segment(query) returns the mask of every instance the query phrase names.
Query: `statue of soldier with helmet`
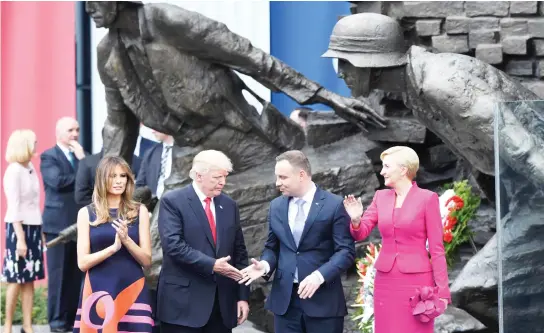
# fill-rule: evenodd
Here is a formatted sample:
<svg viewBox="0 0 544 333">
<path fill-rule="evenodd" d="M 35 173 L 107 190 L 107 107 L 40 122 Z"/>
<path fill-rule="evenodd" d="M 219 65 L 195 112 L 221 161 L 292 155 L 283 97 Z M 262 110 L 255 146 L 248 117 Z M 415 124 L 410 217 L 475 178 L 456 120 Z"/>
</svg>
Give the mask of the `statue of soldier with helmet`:
<svg viewBox="0 0 544 333">
<path fill-rule="evenodd" d="M 497 105 L 500 101 L 534 100 L 539 99 L 535 94 L 495 67 L 469 56 L 451 53 L 432 53 L 419 46 L 406 47 L 401 27 L 396 20 L 384 15 L 372 13 L 362 13 L 344 17 L 337 22 L 330 37 L 329 47 L 322 57 L 338 58 L 339 75 L 351 89 L 354 96 L 367 96 L 372 89 L 402 93 L 405 104 L 424 125 L 442 139 L 451 150 L 468 161 L 476 169 L 486 175 L 494 175 L 494 116 Z M 499 133 L 501 159 L 519 174 L 529 176 L 535 182 L 544 185 L 544 138 L 537 126 L 542 123 L 542 114 L 537 110 L 525 108 L 516 110 L 504 109 L 501 115 Z"/>
</svg>

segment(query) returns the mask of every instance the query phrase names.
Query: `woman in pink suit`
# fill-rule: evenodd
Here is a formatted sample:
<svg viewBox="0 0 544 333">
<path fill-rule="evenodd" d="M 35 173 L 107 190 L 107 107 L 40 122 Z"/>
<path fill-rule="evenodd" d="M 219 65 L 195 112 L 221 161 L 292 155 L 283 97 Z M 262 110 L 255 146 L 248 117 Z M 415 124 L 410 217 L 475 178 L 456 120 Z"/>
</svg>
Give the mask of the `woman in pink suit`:
<svg viewBox="0 0 544 333">
<path fill-rule="evenodd" d="M 384 177 L 385 185 L 391 189 L 377 191 L 370 205 L 363 214 L 363 207 L 360 199 L 349 196 L 345 198 L 344 205 L 351 218 L 350 232 L 355 241 L 360 241 L 368 237 L 377 224 L 382 237 L 382 247 L 375 266 L 377 271 L 374 283 L 374 299 L 375 333 L 434 333 L 434 319 L 424 322 L 429 317 L 413 314 L 414 305 L 409 299 L 416 295 L 416 290 L 428 289 L 434 288 L 443 304 L 437 302 L 440 313 L 450 302 L 450 295 L 446 261 L 443 243 L 443 230 L 439 208 L 439 201 L 436 193 L 420 188 L 412 181 L 419 167 L 419 160 L 415 151 L 407 147 L 399 146 L 387 149 L 380 156 L 383 166 L 380 174 Z M 425 246 L 428 239 L 429 250 Z"/>
</svg>

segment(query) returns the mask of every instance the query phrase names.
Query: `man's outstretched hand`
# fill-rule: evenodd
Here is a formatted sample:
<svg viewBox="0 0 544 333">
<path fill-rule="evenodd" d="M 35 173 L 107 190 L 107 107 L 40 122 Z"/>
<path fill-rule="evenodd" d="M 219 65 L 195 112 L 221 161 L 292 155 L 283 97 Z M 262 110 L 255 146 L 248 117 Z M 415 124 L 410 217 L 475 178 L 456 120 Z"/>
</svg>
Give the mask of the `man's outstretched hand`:
<svg viewBox="0 0 544 333">
<path fill-rule="evenodd" d="M 231 259 L 230 256 L 228 256 L 216 260 L 213 269 L 214 272 L 230 278 L 236 281 L 239 281 L 242 277 L 242 275 L 240 271 L 227 262 Z"/>
<path fill-rule="evenodd" d="M 344 97 L 326 90 L 323 88 L 318 91 L 316 98 L 318 102 L 329 106 L 334 109 L 337 115 L 358 126 L 363 131 L 367 132 L 367 127 L 370 126 L 378 128 L 386 128 L 386 119 L 375 111 L 367 102 L 357 99 Z"/>
<path fill-rule="evenodd" d="M 266 274 L 266 268 L 265 263 L 264 265 L 262 261 L 257 261 L 256 259 L 252 258 L 251 260 L 252 264 L 245 268 L 241 270 L 242 275 L 242 279 L 238 281 L 240 284 L 245 283 L 245 285 L 250 285 L 252 282 Z"/>
</svg>

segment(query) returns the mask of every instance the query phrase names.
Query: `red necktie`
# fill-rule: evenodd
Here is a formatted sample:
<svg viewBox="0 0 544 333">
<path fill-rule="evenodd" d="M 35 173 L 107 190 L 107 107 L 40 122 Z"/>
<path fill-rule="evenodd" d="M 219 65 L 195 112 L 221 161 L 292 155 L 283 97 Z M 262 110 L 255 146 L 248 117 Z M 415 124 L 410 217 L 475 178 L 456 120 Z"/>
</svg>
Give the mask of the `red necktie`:
<svg viewBox="0 0 544 333">
<path fill-rule="evenodd" d="M 214 242 L 215 245 L 216 241 L 216 227 L 215 220 L 213 214 L 211 210 L 211 198 L 208 197 L 204 200 L 206 204 L 205 208 L 205 212 L 209 222 L 212 235 Z"/>
</svg>

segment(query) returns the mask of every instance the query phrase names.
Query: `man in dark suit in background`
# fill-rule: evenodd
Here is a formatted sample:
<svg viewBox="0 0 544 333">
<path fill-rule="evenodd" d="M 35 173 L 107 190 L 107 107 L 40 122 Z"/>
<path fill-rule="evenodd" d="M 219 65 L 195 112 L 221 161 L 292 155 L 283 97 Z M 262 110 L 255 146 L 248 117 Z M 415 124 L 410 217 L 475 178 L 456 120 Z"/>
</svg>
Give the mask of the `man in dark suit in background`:
<svg viewBox="0 0 544 333">
<path fill-rule="evenodd" d="M 142 136 L 142 129 L 148 130 L 150 129 L 146 127 L 142 124 L 140 124 L 140 135 L 138 136 L 137 143 L 135 148 L 134 155 L 140 157 L 138 158 L 142 158 L 149 149 L 156 145 L 157 142 L 146 138 L 146 137 Z"/>
<path fill-rule="evenodd" d="M 98 153 L 87 156 L 79 162 L 75 183 L 75 199 L 76 203 L 82 206 L 85 206 L 92 203 L 92 196 L 94 189 L 96 169 L 103 156 L 103 149 Z M 141 158 L 133 154 L 131 165 L 131 167 L 136 179 L 141 165 Z"/>
<path fill-rule="evenodd" d="M 168 192 L 161 198 L 158 225 L 163 253 L 163 262 L 158 284 L 157 316 L 161 323 L 161 333 L 227 333 L 246 320 L 249 310 L 248 302 L 249 288 L 236 282 L 242 277 L 239 269 L 247 266 L 247 252 L 240 223 L 238 206 L 231 198 L 221 193 L 228 174 L 232 169 L 231 160 L 221 152 L 213 150 L 205 150 L 196 155 L 190 173 L 193 183 L 183 188 Z"/>
<path fill-rule="evenodd" d="M 67 116 L 58 120 L 56 127 L 56 134 L 57 144 L 41 154 L 40 168 L 45 192 L 45 202 L 43 214 L 43 230 L 47 242 L 57 237 L 62 230 L 76 222 L 79 207 L 74 198 L 74 187 L 79 161 L 85 157 L 85 152 L 78 142 L 79 134 L 79 123 L 74 119 Z M 82 274 L 77 265 L 77 250 L 75 241 L 71 241 L 50 248 L 47 253 L 48 295 L 48 319 L 51 332 L 63 332 L 72 330 L 78 305 Z"/>
<path fill-rule="evenodd" d="M 269 229 L 268 237 L 260 262 L 252 258 L 252 264 L 242 271 L 243 279 L 239 282 L 249 284 L 263 275 L 267 280 L 275 272 L 271 293 L 266 302 L 266 307 L 275 314 L 274 323 L 276 332 L 287 333 L 312 333 L 316 332 L 343 333 L 344 316 L 348 313 L 340 276 L 354 264 L 355 252 L 354 242 L 350 234 L 349 227 L 350 219 L 343 205 L 343 198 L 317 187 L 311 178 L 311 169 L 309 161 L 301 151 L 288 151 L 277 157 L 275 170 L 276 184 L 283 195 L 273 200 L 268 213 Z"/>
<path fill-rule="evenodd" d="M 170 175 L 172 167 L 172 154 L 173 140 L 172 136 L 153 130 L 153 134 L 159 142 L 149 149 L 143 157 L 139 173 L 136 182 L 136 187 L 148 186 L 151 191 L 153 196 L 160 199 L 164 190 L 164 182 Z"/>
</svg>

